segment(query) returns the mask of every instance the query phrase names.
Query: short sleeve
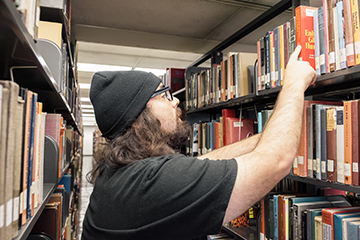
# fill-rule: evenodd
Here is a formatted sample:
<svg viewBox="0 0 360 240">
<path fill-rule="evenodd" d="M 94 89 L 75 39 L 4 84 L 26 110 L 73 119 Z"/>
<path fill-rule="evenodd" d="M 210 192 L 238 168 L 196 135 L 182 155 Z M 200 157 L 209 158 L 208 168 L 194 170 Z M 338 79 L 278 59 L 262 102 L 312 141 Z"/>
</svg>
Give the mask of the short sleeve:
<svg viewBox="0 0 360 240">
<path fill-rule="evenodd" d="M 225 160 L 202 160 L 181 155 L 171 155 L 146 164 L 151 164 L 148 172 L 142 187 L 141 210 L 142 221 L 140 225 L 144 226 L 144 230 L 151 227 L 155 231 L 165 231 L 164 234 L 174 237 L 173 233 L 181 231 L 182 239 L 188 239 L 205 235 L 214 234 L 220 231 L 222 223 L 235 181 L 237 170 L 237 165 L 235 159 Z M 141 229 L 137 232 L 141 237 Z"/>
</svg>

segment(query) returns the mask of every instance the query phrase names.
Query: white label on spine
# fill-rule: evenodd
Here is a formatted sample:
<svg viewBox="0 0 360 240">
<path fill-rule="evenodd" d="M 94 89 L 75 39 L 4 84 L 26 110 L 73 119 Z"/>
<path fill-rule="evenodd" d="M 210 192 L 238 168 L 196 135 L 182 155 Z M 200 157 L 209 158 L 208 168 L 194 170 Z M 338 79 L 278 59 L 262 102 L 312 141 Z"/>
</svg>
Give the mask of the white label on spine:
<svg viewBox="0 0 360 240">
<path fill-rule="evenodd" d="M 345 163 L 344 166 L 344 175 L 347 176 L 351 176 L 351 165 L 347 163 Z"/>
<path fill-rule="evenodd" d="M 304 164 L 304 159 L 303 161 L 304 157 L 302 156 L 298 156 L 298 164 L 304 165 L 302 164 Z"/>
<path fill-rule="evenodd" d="M 315 60 L 315 68 L 318 69 L 320 68 L 320 57 L 316 57 Z"/>
<path fill-rule="evenodd" d="M 5 212 L 5 206 L 4 204 L 0 206 L 0 227 L 1 229 L 4 225 L 4 221 L 5 217 L 4 213 L 5 215 L 4 210 Z"/>
<path fill-rule="evenodd" d="M 328 56 L 329 58 L 329 64 L 335 63 L 335 52 L 330 52 Z"/>
<path fill-rule="evenodd" d="M 355 54 L 360 54 L 360 41 L 356 42 L 355 43 Z"/>
<path fill-rule="evenodd" d="M 13 215 L 13 221 L 17 221 L 19 217 L 19 197 L 15 197 L 14 200 Z"/>
<path fill-rule="evenodd" d="M 313 170 L 313 166 L 312 159 L 308 159 L 308 170 Z"/>
<path fill-rule="evenodd" d="M 326 173 L 326 162 L 325 161 L 321 161 L 321 171 L 322 173 Z"/>
<path fill-rule="evenodd" d="M 298 166 L 298 162 L 296 156 L 293 163 L 293 167 L 297 168 Z"/>
<path fill-rule="evenodd" d="M 340 60 L 341 62 L 345 62 L 346 60 L 346 49 L 344 48 L 342 49 L 340 49 Z"/>
<path fill-rule="evenodd" d="M 12 199 L 10 199 L 6 204 L 6 226 L 9 226 L 11 224 L 12 220 Z"/>
<path fill-rule="evenodd" d="M 330 172 L 334 172 L 334 160 L 332 160 L 328 159 L 328 171 Z"/>
<path fill-rule="evenodd" d="M 320 64 L 320 65 L 324 65 L 325 63 L 325 54 L 321 54 L 319 58 Z"/>
<path fill-rule="evenodd" d="M 347 56 L 355 55 L 354 54 L 354 45 L 352 42 L 351 44 L 347 44 L 346 46 L 346 50 Z"/>
<path fill-rule="evenodd" d="M 358 163 L 353 163 L 353 172 L 356 172 L 357 174 L 358 170 Z"/>
</svg>

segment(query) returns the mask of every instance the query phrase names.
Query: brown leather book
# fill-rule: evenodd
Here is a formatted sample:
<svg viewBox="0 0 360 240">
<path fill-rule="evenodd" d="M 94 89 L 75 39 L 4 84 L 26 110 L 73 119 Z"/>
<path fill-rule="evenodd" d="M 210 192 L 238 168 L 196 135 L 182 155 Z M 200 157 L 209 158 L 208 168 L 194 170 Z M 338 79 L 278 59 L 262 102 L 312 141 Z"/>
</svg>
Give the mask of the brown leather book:
<svg viewBox="0 0 360 240">
<path fill-rule="evenodd" d="M 351 101 L 351 125 L 352 125 L 351 129 L 352 143 L 352 185 L 359 186 L 359 168 L 358 170 L 359 162 L 359 126 L 358 128 L 359 122 L 359 100 L 353 100 L 355 101 Z"/>
<path fill-rule="evenodd" d="M 336 125 L 336 121 L 337 117 L 336 112 L 336 107 L 327 107 L 326 110 L 326 117 L 327 129 L 326 133 L 327 145 L 327 181 L 332 182 L 336 182 L 337 180 L 337 148 L 336 143 L 337 139 L 336 136 L 337 132 Z"/>
</svg>

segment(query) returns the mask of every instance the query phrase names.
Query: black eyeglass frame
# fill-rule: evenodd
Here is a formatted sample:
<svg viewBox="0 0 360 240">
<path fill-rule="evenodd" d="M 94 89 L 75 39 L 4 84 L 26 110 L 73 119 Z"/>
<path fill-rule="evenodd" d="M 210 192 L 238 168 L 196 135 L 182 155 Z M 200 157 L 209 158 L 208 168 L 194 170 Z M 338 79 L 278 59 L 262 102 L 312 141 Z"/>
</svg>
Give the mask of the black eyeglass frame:
<svg viewBox="0 0 360 240">
<path fill-rule="evenodd" d="M 168 86 L 166 87 L 165 87 L 156 91 L 152 94 L 151 98 L 155 97 L 161 94 L 162 93 L 167 92 L 168 92 L 168 94 L 166 93 L 166 98 L 170 101 L 174 100 L 173 99 L 173 96 L 171 90 L 169 86 Z"/>
</svg>

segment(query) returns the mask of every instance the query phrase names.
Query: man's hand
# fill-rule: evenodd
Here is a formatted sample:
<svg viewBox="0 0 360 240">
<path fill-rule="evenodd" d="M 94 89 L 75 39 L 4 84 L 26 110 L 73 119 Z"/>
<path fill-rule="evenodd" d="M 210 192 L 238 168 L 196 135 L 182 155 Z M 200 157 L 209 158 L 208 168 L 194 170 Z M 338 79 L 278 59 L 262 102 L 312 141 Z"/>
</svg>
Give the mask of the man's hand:
<svg viewBox="0 0 360 240">
<path fill-rule="evenodd" d="M 317 76 L 315 70 L 311 67 L 309 63 L 305 61 L 299 61 L 298 58 L 299 55 L 301 50 L 301 46 L 299 45 L 298 45 L 293 53 L 290 57 L 287 65 L 286 68 L 284 76 L 284 87 L 288 87 L 296 89 L 302 89 L 304 92 L 308 87 L 308 86 L 315 83 Z"/>
</svg>

